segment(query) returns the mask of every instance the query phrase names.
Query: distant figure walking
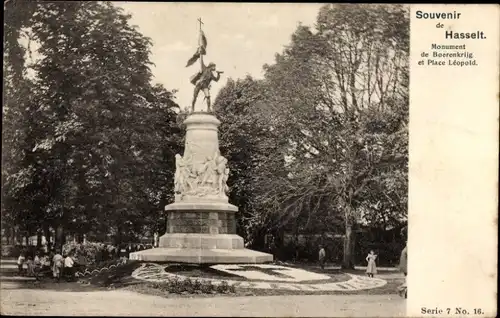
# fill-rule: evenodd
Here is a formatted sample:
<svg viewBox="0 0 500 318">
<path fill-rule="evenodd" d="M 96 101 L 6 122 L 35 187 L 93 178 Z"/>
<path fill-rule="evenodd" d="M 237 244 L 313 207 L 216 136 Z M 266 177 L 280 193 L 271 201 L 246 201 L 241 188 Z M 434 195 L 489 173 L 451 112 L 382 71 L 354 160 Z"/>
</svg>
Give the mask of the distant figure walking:
<svg viewBox="0 0 500 318">
<path fill-rule="evenodd" d="M 402 297 L 407 298 L 407 244 L 406 244 L 404 249 L 403 249 L 401 254 L 399 267 L 400 271 L 404 273 L 405 278 L 404 282 L 399 288 L 399 293 Z"/>
<path fill-rule="evenodd" d="M 324 269 L 325 266 L 326 254 L 324 247 L 320 245 L 319 247 L 320 247 L 319 253 L 318 258 L 319 256 L 319 262 L 321 269 Z"/>
<path fill-rule="evenodd" d="M 366 258 L 367 263 L 368 262 L 366 273 L 367 273 L 368 277 L 374 277 L 374 273 L 375 275 L 377 273 L 376 262 L 377 255 L 375 254 L 373 250 L 372 249 Z"/>
</svg>

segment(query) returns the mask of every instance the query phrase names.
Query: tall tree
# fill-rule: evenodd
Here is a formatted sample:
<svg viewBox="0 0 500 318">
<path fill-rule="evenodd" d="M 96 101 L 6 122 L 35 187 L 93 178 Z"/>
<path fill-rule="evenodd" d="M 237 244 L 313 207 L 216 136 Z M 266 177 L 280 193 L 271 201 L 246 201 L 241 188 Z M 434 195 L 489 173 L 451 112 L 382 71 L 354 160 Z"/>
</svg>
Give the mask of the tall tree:
<svg viewBox="0 0 500 318">
<path fill-rule="evenodd" d="M 13 236 L 16 225 L 20 225 L 25 232 L 31 226 L 34 220 L 32 209 L 34 202 L 26 187 L 30 182 L 34 171 L 28 160 L 29 146 L 29 132 L 32 127 L 33 119 L 29 111 L 31 97 L 29 88 L 31 83 L 26 74 L 26 50 L 20 42 L 26 35 L 25 29 L 29 24 L 29 20 L 35 7 L 34 2 L 16 1 L 4 3 L 4 62 L 3 66 L 4 74 L 3 89 L 2 130 L 2 220 Z"/>
<path fill-rule="evenodd" d="M 292 38 L 292 42 L 276 60 L 276 64 L 265 66 L 268 91 L 268 102 L 282 128 L 281 135 L 288 139 L 289 175 L 282 180 L 274 179 L 275 184 L 270 185 L 269 197 L 278 197 L 287 214 L 296 216 L 305 211 L 312 217 L 324 212 L 320 207 L 329 207 L 333 212 L 343 214 L 346 237 L 343 267 L 353 267 L 354 233 L 364 210 L 370 204 L 377 204 L 373 194 L 380 200 L 389 200 L 388 196 L 397 196 L 401 200 L 390 209 L 383 208 L 384 214 L 399 209 L 399 214 L 406 214 L 405 200 L 401 198 L 406 196 L 406 171 L 407 153 L 406 142 L 407 100 L 404 96 L 408 89 L 406 80 L 408 57 L 408 14 L 404 7 L 393 5 L 354 5 L 337 4 L 324 6 L 319 13 L 316 33 L 306 26 L 299 26 Z"/>
<path fill-rule="evenodd" d="M 41 2 L 36 4 L 27 24 L 30 35 L 38 45 L 37 53 L 39 57 L 33 67 L 34 79 L 29 88 L 31 97 L 29 112 L 33 119 L 33 129 L 16 129 L 25 133 L 30 144 L 28 155 L 32 174 L 23 189 L 32 188 L 37 199 L 37 219 L 46 221 L 53 227 L 63 226 L 71 233 L 82 234 L 92 229 L 110 231 L 111 227 L 120 235 L 132 229 L 138 230 L 146 223 L 154 222 L 154 218 L 146 216 L 168 199 L 172 161 L 178 145 L 178 129 L 175 120 L 177 106 L 173 99 L 173 93 L 158 85 L 153 87 L 149 58 L 151 41 L 129 24 L 130 17 L 108 2 Z"/>
<path fill-rule="evenodd" d="M 264 236 L 269 229 L 270 224 L 269 215 L 266 210 L 266 206 L 260 199 L 263 193 L 263 182 L 267 182 L 267 177 L 270 173 L 279 174 L 280 170 L 276 170 L 278 159 L 273 155 L 278 153 L 280 145 L 279 139 L 275 136 L 272 123 L 266 115 L 266 106 L 262 97 L 263 84 L 249 76 L 243 79 L 235 81 L 230 79 L 217 96 L 214 106 L 215 113 L 222 123 L 220 127 L 220 143 L 221 153 L 229 160 L 230 176 L 228 182 L 230 190 L 229 197 L 231 202 L 239 207 L 238 220 L 238 232 L 243 235 L 248 243 L 255 248 L 262 248 L 264 243 Z"/>
</svg>

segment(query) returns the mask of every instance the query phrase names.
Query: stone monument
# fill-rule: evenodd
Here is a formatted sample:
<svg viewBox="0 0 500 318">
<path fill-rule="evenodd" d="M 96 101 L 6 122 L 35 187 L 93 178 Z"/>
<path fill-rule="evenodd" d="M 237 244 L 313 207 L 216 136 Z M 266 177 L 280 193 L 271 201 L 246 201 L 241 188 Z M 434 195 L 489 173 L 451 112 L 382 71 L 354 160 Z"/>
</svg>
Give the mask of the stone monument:
<svg viewBox="0 0 500 318">
<path fill-rule="evenodd" d="M 174 182 L 175 202 L 166 206 L 167 218 L 167 231 L 159 240 L 158 248 L 141 251 L 130 254 L 130 259 L 140 261 L 206 264 L 229 263 L 263 263 L 273 261 L 273 256 L 269 254 L 250 250 L 245 248 L 243 238 L 236 234 L 236 223 L 235 214 L 239 211 L 237 207 L 229 203 L 227 195 L 228 188 L 226 183 L 229 175 L 228 160 L 221 155 L 219 150 L 218 129 L 220 122 L 210 111 L 210 101 L 209 88 L 212 80 L 218 81 L 222 72 L 217 72 L 217 77 L 213 74 L 215 70 L 215 64 L 211 63 L 206 67 L 203 62 L 203 57 L 206 53 L 206 39 L 201 28 L 202 23 L 200 18 L 200 38 L 198 50 L 190 60 L 187 66 L 191 65 L 199 58 L 201 62 L 201 69 L 191 80 L 195 88 L 191 111 L 184 123 L 186 130 L 185 147 L 183 156 L 176 154 L 176 166 Z M 194 108 L 199 91 L 204 91 L 208 112 L 196 112 Z"/>
</svg>

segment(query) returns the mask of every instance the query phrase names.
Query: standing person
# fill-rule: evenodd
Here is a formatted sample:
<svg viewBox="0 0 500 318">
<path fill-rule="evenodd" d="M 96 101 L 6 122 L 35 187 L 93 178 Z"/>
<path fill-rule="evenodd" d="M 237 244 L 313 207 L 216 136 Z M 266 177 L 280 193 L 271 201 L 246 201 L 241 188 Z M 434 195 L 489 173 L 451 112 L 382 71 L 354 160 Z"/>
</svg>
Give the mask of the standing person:
<svg viewBox="0 0 500 318">
<path fill-rule="evenodd" d="M 272 236 L 270 248 L 271 253 L 273 256 L 273 258 L 274 260 L 278 260 L 276 240 L 275 240 L 274 236 Z"/>
<path fill-rule="evenodd" d="M 22 276 L 23 272 L 23 268 L 25 260 L 25 256 L 24 252 L 21 252 L 19 256 L 17 261 L 18 269 L 18 275 L 21 276 Z"/>
<path fill-rule="evenodd" d="M 128 246 L 126 248 L 126 256 L 124 256 L 128 259 L 131 252 L 133 252 L 133 248 L 135 248 L 135 244 L 133 247 L 132 244 L 128 244 Z"/>
<path fill-rule="evenodd" d="M 103 261 L 105 261 L 103 253 L 104 248 L 102 244 L 100 244 L 97 246 L 97 250 L 95 256 L 95 260 L 98 264 L 102 262 Z M 79 263 L 81 263 L 80 261 Z"/>
<path fill-rule="evenodd" d="M 103 245 L 102 250 L 102 257 L 103 261 L 108 261 L 109 259 L 109 252 L 108 247 L 107 245 Z"/>
<path fill-rule="evenodd" d="M 158 247 L 158 244 L 159 236 L 157 232 L 155 232 L 154 235 L 153 244 L 153 248 L 154 248 Z"/>
<path fill-rule="evenodd" d="M 373 250 L 370 250 L 370 252 L 366 258 L 366 260 L 368 263 L 366 272 L 369 278 L 370 277 L 374 277 L 374 273 L 375 275 L 377 273 L 376 264 L 375 260 L 376 262 L 377 254 L 376 256 Z"/>
<path fill-rule="evenodd" d="M 54 256 L 52 260 L 52 265 L 53 277 L 56 278 L 57 282 L 59 283 L 62 272 L 64 263 L 64 259 L 62 255 L 61 254 L 57 252 Z"/>
<path fill-rule="evenodd" d="M 402 297 L 407 298 L 407 244 L 406 242 L 404 249 L 403 249 L 401 254 L 399 267 L 400 271 L 404 273 L 405 279 L 404 277 L 404 282 L 399 288 L 399 293 Z"/>
<path fill-rule="evenodd" d="M 33 262 L 34 264 L 34 272 L 35 278 L 38 282 L 39 278 L 39 274 L 41 270 L 42 265 L 42 261 L 40 257 L 40 252 L 36 252 L 35 257 Z"/>
<path fill-rule="evenodd" d="M 326 257 L 326 252 L 323 246 L 321 245 L 320 244 L 319 257 L 319 263 L 321 267 L 321 269 L 324 269 Z"/>
<path fill-rule="evenodd" d="M 127 247 L 124 245 L 122 245 L 120 249 L 119 247 L 119 258 L 123 260 L 124 259 L 126 259 L 128 254 L 127 251 Z"/>
<path fill-rule="evenodd" d="M 28 256 L 27 259 L 27 263 L 26 261 L 27 267 L 27 276 L 32 277 L 36 276 L 35 275 L 34 268 L 34 264 L 33 260 L 31 256 Z"/>
<path fill-rule="evenodd" d="M 68 254 L 66 258 L 64 260 L 64 270 L 67 281 L 72 281 L 74 278 L 74 262 L 73 258 L 71 254 Z"/>
</svg>

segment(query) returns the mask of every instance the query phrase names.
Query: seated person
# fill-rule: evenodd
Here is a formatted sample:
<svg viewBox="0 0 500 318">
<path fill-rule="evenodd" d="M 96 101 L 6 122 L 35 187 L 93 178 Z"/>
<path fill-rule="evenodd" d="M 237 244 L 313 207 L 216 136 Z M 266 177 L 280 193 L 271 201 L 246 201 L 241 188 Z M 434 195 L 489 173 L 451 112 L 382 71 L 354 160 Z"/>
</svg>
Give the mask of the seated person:
<svg viewBox="0 0 500 318">
<path fill-rule="evenodd" d="M 40 262 L 41 266 L 41 270 L 40 271 L 42 275 L 46 275 L 51 273 L 51 263 L 50 259 L 48 255 L 45 255 L 41 257 Z"/>
</svg>

